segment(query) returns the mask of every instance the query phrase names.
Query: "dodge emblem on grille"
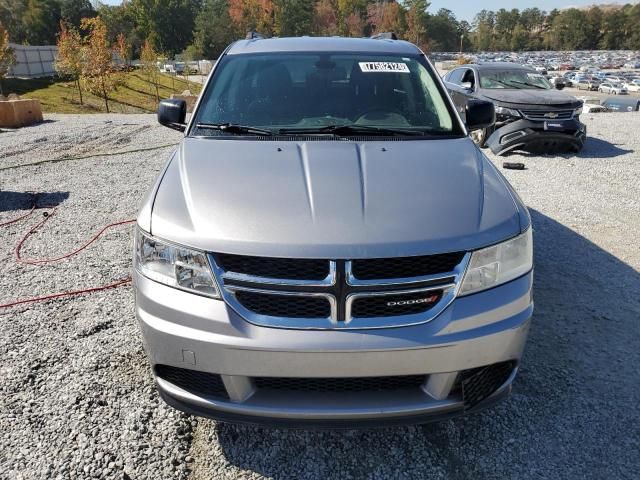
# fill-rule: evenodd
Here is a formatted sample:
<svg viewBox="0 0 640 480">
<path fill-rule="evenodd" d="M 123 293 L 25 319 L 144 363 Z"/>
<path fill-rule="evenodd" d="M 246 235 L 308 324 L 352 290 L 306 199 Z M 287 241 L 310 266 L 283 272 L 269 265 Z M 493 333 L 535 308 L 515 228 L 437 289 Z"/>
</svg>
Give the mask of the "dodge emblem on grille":
<svg viewBox="0 0 640 480">
<path fill-rule="evenodd" d="M 397 301 L 393 301 L 387 302 L 387 306 L 392 307 L 396 306 L 415 305 L 413 304 L 431 303 L 438 299 L 438 295 L 432 295 L 425 298 L 406 300 Z"/>
</svg>

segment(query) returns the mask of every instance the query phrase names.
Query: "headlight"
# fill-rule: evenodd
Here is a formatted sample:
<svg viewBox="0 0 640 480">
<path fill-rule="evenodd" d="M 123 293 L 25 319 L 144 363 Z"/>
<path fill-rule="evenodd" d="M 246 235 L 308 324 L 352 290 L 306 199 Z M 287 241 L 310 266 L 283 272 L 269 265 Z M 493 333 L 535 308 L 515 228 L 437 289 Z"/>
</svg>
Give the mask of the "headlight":
<svg viewBox="0 0 640 480">
<path fill-rule="evenodd" d="M 459 291 L 460 296 L 469 294 L 497 286 L 517 278 L 530 271 L 533 265 L 532 231 L 530 227 L 525 233 L 505 242 L 473 252 Z"/>
<path fill-rule="evenodd" d="M 574 112 L 574 116 L 578 116 L 582 114 L 583 112 L 583 107 L 581 107 L 577 109 Z"/>
<path fill-rule="evenodd" d="M 496 106 L 495 109 L 496 114 L 499 115 L 509 116 L 516 117 L 521 117 L 521 113 L 517 110 L 499 106 Z"/>
<path fill-rule="evenodd" d="M 150 279 L 172 287 L 215 298 L 219 298 L 219 292 L 206 254 L 202 252 L 164 242 L 154 238 L 137 229 L 135 243 L 135 253 L 134 266 L 141 274 Z"/>
</svg>

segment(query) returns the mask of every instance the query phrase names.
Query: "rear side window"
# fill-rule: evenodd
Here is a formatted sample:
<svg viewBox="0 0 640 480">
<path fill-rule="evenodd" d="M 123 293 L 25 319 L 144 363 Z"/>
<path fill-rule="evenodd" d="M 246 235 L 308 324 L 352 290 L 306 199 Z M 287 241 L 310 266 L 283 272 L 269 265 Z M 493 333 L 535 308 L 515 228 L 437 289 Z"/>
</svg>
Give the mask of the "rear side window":
<svg viewBox="0 0 640 480">
<path fill-rule="evenodd" d="M 268 128 L 316 128 L 326 125 L 361 125 L 365 126 L 415 128 L 429 132 L 460 134 L 460 129 L 433 71 L 419 55 L 406 57 L 379 54 L 293 52 L 229 55 L 222 59 L 204 94 L 195 123 L 229 123 Z"/>
<path fill-rule="evenodd" d="M 447 81 L 454 84 L 459 85 L 462 83 L 462 78 L 465 72 L 465 69 L 460 68 L 453 71 L 448 75 L 448 79 Z"/>
</svg>

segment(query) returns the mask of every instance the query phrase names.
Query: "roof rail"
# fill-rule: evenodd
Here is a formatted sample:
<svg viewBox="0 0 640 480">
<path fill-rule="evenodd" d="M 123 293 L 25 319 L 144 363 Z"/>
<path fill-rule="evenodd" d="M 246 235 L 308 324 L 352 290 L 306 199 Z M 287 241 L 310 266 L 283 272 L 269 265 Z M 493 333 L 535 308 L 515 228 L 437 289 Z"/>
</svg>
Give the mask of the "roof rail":
<svg viewBox="0 0 640 480">
<path fill-rule="evenodd" d="M 265 39 L 265 37 L 261 34 L 255 31 L 250 31 L 246 33 L 245 39 L 249 40 L 260 39 Z"/>
<path fill-rule="evenodd" d="M 382 32 L 384 33 L 379 33 L 370 37 L 372 39 L 383 39 L 398 40 L 398 39 L 397 35 L 393 32 Z"/>
</svg>

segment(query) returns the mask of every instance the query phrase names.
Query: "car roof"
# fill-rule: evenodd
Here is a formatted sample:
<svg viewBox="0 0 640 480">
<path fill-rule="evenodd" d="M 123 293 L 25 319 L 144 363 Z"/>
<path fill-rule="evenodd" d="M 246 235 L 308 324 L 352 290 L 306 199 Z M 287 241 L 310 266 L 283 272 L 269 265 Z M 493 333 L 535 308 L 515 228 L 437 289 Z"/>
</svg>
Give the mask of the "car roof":
<svg viewBox="0 0 640 480">
<path fill-rule="evenodd" d="M 253 53 L 284 52 L 342 52 L 379 53 L 413 55 L 421 53 L 416 46 L 406 41 L 386 39 L 331 37 L 285 37 L 281 38 L 253 39 L 240 40 L 232 44 L 227 54 L 231 55 Z"/>
</svg>

